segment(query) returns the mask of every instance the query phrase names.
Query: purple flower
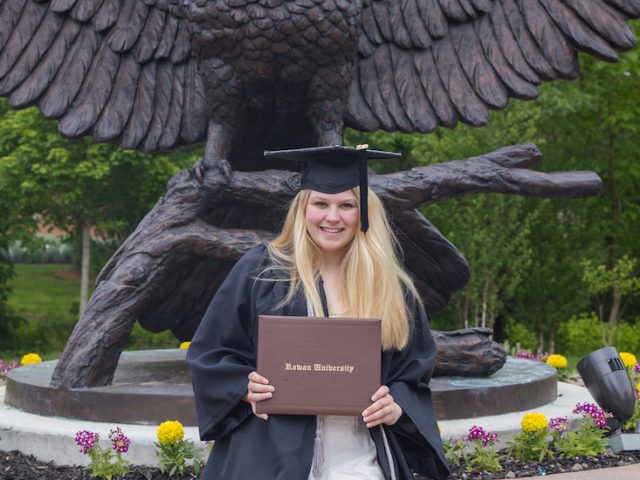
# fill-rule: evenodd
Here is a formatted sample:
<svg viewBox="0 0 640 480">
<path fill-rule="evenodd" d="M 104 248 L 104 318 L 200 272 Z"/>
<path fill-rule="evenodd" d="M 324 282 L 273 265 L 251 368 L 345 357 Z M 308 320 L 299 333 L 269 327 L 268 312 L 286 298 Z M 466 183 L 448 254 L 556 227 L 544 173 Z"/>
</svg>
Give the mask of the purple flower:
<svg viewBox="0 0 640 480">
<path fill-rule="evenodd" d="M 498 436 L 497 433 L 487 433 L 482 441 L 483 445 L 484 446 L 493 445 L 496 441 Z"/>
<path fill-rule="evenodd" d="M 497 434 L 495 433 L 486 432 L 482 427 L 476 426 L 474 425 L 469 431 L 466 437 L 468 441 L 480 440 L 484 446 L 492 445 L 497 440 Z"/>
<path fill-rule="evenodd" d="M 640 361 L 638 364 L 637 362 L 633 368 L 635 372 L 640 373 Z"/>
<path fill-rule="evenodd" d="M 130 439 L 125 435 L 119 427 L 115 428 L 117 429 L 110 430 L 109 437 L 111 441 L 113 449 L 119 453 L 125 453 L 128 451 L 130 443 Z"/>
<path fill-rule="evenodd" d="M 19 363 L 11 361 L 9 362 L 5 362 L 4 360 L 0 359 L 0 377 L 4 377 L 9 371 L 19 366 Z"/>
<path fill-rule="evenodd" d="M 471 441 L 476 439 L 480 439 L 484 437 L 485 433 L 484 428 L 480 427 L 474 425 L 469 431 L 469 432 L 466 437 L 467 440 Z"/>
<path fill-rule="evenodd" d="M 81 453 L 85 454 L 98 442 L 99 438 L 99 434 L 94 432 L 84 430 L 82 431 L 78 431 L 75 438 L 76 444 L 81 447 L 80 450 Z"/>
<path fill-rule="evenodd" d="M 559 434 L 565 432 L 568 428 L 568 417 L 556 417 L 550 419 L 548 425 L 549 427 Z"/>
<path fill-rule="evenodd" d="M 572 413 L 579 413 L 584 416 L 592 418 L 597 426 L 600 428 L 604 428 L 606 425 L 606 418 L 612 416 L 597 406 L 596 404 L 586 402 L 582 404 L 580 403 L 577 404 Z"/>
<path fill-rule="evenodd" d="M 525 350 L 518 350 L 515 357 L 520 358 L 532 360 L 539 360 L 539 357 L 535 354 L 529 352 Z"/>
</svg>

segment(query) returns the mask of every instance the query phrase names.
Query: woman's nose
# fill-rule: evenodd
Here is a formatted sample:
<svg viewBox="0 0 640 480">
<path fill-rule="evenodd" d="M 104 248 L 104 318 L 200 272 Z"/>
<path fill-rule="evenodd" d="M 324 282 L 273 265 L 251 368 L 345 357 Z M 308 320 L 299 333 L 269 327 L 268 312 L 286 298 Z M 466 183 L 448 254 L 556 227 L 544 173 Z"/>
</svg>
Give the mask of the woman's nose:
<svg viewBox="0 0 640 480">
<path fill-rule="evenodd" d="M 334 222 L 339 220 L 339 215 L 338 208 L 335 206 L 330 206 L 327 211 L 326 220 Z"/>
</svg>

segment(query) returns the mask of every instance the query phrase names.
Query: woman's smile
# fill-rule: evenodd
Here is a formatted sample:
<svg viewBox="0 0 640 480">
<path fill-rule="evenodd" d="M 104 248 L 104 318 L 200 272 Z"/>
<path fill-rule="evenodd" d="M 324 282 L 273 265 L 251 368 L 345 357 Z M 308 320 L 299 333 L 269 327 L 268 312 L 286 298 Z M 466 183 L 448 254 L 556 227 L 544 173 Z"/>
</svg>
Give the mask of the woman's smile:
<svg viewBox="0 0 640 480">
<path fill-rule="evenodd" d="M 344 231 L 344 228 L 326 227 L 321 227 L 319 228 L 325 232 L 332 234 L 336 234 L 341 232 Z"/>
<path fill-rule="evenodd" d="M 312 240 L 320 249 L 324 255 L 342 255 L 355 236 L 359 223 L 359 207 L 355 194 L 350 190 L 335 194 L 328 194 L 312 191 L 309 197 L 305 211 L 306 228 Z"/>
</svg>

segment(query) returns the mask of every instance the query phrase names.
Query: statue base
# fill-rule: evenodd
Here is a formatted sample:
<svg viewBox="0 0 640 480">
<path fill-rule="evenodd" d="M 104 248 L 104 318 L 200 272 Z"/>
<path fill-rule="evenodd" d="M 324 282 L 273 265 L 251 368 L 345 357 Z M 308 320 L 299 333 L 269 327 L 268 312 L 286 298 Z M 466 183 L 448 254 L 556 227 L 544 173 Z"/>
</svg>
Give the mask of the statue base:
<svg viewBox="0 0 640 480">
<path fill-rule="evenodd" d="M 508 357 L 502 368 L 486 378 L 457 376 L 435 377 L 430 382 L 434 406 L 438 420 L 450 420 L 495 415 L 528 410 L 554 402 L 558 396 L 556 372 L 555 368 L 541 362 L 512 357 Z"/>
<path fill-rule="evenodd" d="M 186 350 L 171 349 L 123 352 L 111 386 L 71 389 L 58 389 L 50 386 L 51 376 L 57 362 L 52 361 L 15 369 L 8 373 L 5 401 L 8 405 L 34 414 L 101 422 L 153 425 L 169 419 L 178 419 L 185 425 L 197 425 L 193 394 L 185 360 Z M 557 385 L 555 369 L 543 363 L 509 357 L 504 367 L 493 375 L 483 378 L 453 377 L 436 377 L 430 382 L 438 421 L 500 414 L 531 409 L 550 403 L 557 398 Z"/>
</svg>

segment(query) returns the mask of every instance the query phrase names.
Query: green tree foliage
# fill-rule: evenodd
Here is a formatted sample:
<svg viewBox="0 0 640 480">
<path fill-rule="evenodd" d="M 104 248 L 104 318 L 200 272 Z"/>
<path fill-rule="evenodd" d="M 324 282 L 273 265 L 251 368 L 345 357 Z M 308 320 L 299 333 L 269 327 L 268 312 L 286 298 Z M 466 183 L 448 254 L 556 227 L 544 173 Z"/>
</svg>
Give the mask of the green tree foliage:
<svg viewBox="0 0 640 480">
<path fill-rule="evenodd" d="M 136 151 L 126 150 L 107 144 L 95 144 L 89 137 L 72 141 L 59 136 L 55 122 L 46 120 L 34 109 L 15 111 L 9 108 L 5 100 L 0 100 L 0 184 L 3 194 L 3 205 L 7 210 L 7 236 L 27 240 L 35 229 L 37 222 L 59 228 L 77 242 L 82 231 L 92 230 L 94 234 L 108 239 L 112 249 L 133 230 L 135 226 L 163 193 L 168 179 L 182 167 L 189 166 L 201 156 L 199 147 L 171 153 L 151 156 Z M 88 282 L 88 262 L 84 262 L 85 279 L 83 285 L 85 289 Z"/>
<path fill-rule="evenodd" d="M 87 223 L 110 236 L 122 237 L 130 232 L 149 209 L 164 192 L 166 181 L 182 167 L 189 166 L 198 158 L 198 150 L 153 156 L 104 144 L 96 144 L 86 137 L 73 142 L 63 138 L 57 133 L 55 122 L 46 120 L 33 109 L 14 111 L 5 107 L 0 123 L 0 176 L 3 180 L 3 186 L 13 193 L 14 214 L 24 219 L 32 213 L 42 214 L 44 221 L 73 234 L 81 224 Z"/>
<path fill-rule="evenodd" d="M 16 324 L 18 320 L 10 309 L 7 304 L 7 300 L 11 290 L 8 283 L 14 274 L 13 265 L 8 256 L 8 249 L 10 241 L 8 235 L 11 214 L 8 208 L 8 204 L 4 202 L 0 202 L 0 338 L 6 338 L 10 329 Z"/>
<path fill-rule="evenodd" d="M 574 314 L 595 310 L 599 312 L 600 321 L 609 323 L 604 329 L 605 343 L 610 343 L 629 323 L 616 328 L 628 299 L 625 316 L 630 322 L 640 314 L 639 305 L 631 298 L 627 286 L 638 281 L 638 272 L 626 271 L 626 281 L 621 281 L 620 274 L 629 266 L 626 258 L 638 258 L 640 227 L 638 220 L 640 211 L 640 163 L 637 156 L 640 140 L 637 134 L 640 117 L 640 109 L 636 100 L 640 91 L 640 57 L 637 49 L 621 56 L 620 62 L 612 65 L 602 64 L 587 57 L 581 58 L 582 72 L 580 81 L 549 85 L 541 97 L 548 120 L 539 126 L 544 134 L 545 168 L 589 169 L 597 172 L 603 179 L 603 191 L 601 195 L 572 209 L 580 227 L 571 243 L 578 246 L 571 256 L 576 264 L 586 258 L 587 271 L 580 267 L 579 293 L 588 297 L 587 304 L 573 310 Z M 569 338 L 561 339 L 566 345 Z"/>
<path fill-rule="evenodd" d="M 570 320 L 589 316 L 588 312 L 601 306 L 608 315 L 605 321 L 621 317 L 624 298 L 628 299 L 619 332 L 632 325 L 635 318 L 640 318 L 640 299 L 623 293 L 614 281 L 596 295 L 583 280 L 582 259 L 588 259 L 612 272 L 624 257 L 640 258 L 640 162 L 637 153 L 640 149 L 640 102 L 640 50 L 622 53 L 618 64 L 607 64 L 584 55 L 580 56 L 581 76 L 577 81 L 562 81 L 541 85 L 539 98 L 532 102 L 511 102 L 504 111 L 492 113 L 489 125 L 480 129 L 459 125 L 452 131 L 440 128 L 431 135 L 409 135 L 381 133 L 366 135 L 350 132 L 347 138 L 350 143 L 368 143 L 373 146 L 404 152 L 402 168 L 474 156 L 508 144 L 533 142 L 542 150 L 543 158 L 537 169 L 545 171 L 592 170 L 603 179 L 603 192 L 595 198 L 566 201 L 518 198 L 495 195 L 466 197 L 423 208 L 423 213 L 459 248 L 469 261 L 473 277 L 468 287 L 455 296 L 447 309 L 431 319 L 437 328 L 455 328 L 482 323 L 484 307 L 488 326 L 494 318 L 518 342 L 531 344 L 534 337 L 539 351 L 555 350 L 557 340 L 562 348 L 568 348 L 572 338 L 562 326 Z M 612 337 L 622 338 L 615 330 L 607 330 Z M 395 167 L 384 164 L 379 171 L 387 171 Z M 638 32 L 640 21 L 632 23 Z M 629 281 L 638 281 L 635 272 Z M 597 340 L 602 346 L 603 336 Z"/>
<path fill-rule="evenodd" d="M 625 255 L 616 261 L 612 268 L 608 268 L 605 264 L 596 264 L 590 259 L 582 260 L 583 274 L 582 279 L 589 293 L 597 303 L 600 321 L 608 320 L 610 327 L 615 327 L 623 315 L 626 300 L 640 293 L 640 281 L 638 259 L 629 257 Z M 620 298 L 619 308 L 614 312 L 605 313 L 604 307 L 607 294 L 613 291 L 617 292 Z"/>
</svg>

